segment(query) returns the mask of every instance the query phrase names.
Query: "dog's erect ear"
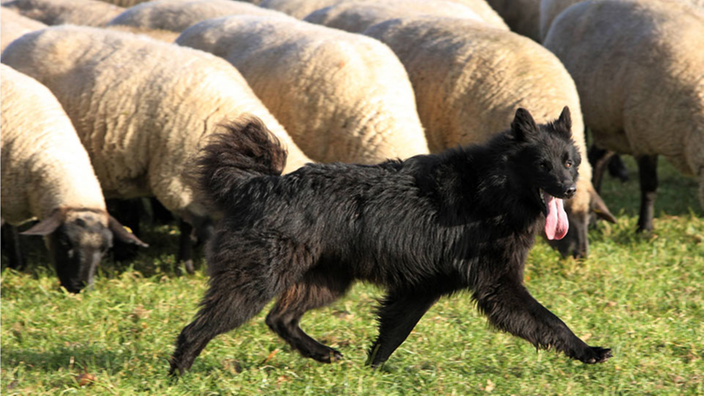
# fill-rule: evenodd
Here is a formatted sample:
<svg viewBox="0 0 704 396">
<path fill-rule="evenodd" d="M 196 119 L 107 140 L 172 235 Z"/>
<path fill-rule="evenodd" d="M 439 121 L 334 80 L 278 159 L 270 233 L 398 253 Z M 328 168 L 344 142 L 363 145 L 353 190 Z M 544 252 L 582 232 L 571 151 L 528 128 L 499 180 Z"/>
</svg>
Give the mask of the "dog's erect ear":
<svg viewBox="0 0 704 396">
<path fill-rule="evenodd" d="M 57 209 L 53 211 L 51 215 L 33 226 L 29 229 L 25 231 L 20 233 L 20 235 L 34 235 L 45 236 L 53 232 L 61 225 L 62 221 L 62 215 L 61 211 Z"/>
<path fill-rule="evenodd" d="M 564 134 L 569 138 L 571 138 L 571 128 L 572 126 L 571 113 L 568 106 L 565 106 L 562 111 L 557 121 L 556 120 L 553 124 L 555 131 Z"/>
<path fill-rule="evenodd" d="M 518 140 L 524 141 L 530 136 L 535 135 L 538 131 L 538 127 L 534 120 L 532 116 L 527 110 L 519 107 L 516 111 L 515 117 L 511 124 L 511 129 Z"/>
</svg>

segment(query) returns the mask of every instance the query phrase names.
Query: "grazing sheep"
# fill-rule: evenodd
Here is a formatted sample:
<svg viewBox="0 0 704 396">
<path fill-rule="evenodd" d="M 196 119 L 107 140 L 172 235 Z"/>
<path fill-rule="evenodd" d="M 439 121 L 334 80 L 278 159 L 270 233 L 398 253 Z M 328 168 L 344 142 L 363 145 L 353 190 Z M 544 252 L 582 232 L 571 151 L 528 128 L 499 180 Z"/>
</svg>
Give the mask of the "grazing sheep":
<svg viewBox="0 0 704 396">
<path fill-rule="evenodd" d="M 141 3 L 147 2 L 151 0 L 98 0 L 107 3 L 113 4 L 118 6 L 127 8 L 128 7 L 132 7 Z M 176 1 L 180 1 L 178 0 L 173 0 Z"/>
<path fill-rule="evenodd" d="M 103 26 L 108 23 L 111 19 L 122 12 L 123 8 L 96 0 L 15 0 L 2 5 L 30 18 L 51 25 L 71 24 L 89 26 Z"/>
<path fill-rule="evenodd" d="M 188 27 L 198 22 L 208 19 L 230 15 L 266 15 L 287 17 L 283 13 L 258 7 L 252 4 L 237 1 L 225 0 L 187 0 L 183 1 L 165 0 L 156 0 L 134 6 L 126 10 L 110 21 L 109 25 L 120 25 L 162 30 L 166 30 L 179 33 Z"/>
<path fill-rule="evenodd" d="M 298 19 L 302 19 L 312 12 L 330 6 L 343 2 L 345 0 L 264 0 L 258 5 L 264 8 L 278 11 L 286 14 Z"/>
<path fill-rule="evenodd" d="M 122 32 L 146 36 L 154 39 L 168 43 L 173 43 L 178 36 L 180 32 L 175 32 L 168 30 L 156 29 L 152 29 L 145 27 L 141 27 L 121 25 L 109 25 L 104 28 L 113 31 Z"/>
<path fill-rule="evenodd" d="M 47 27 L 47 25 L 22 15 L 9 9 L 3 9 L 0 13 L 0 43 L 0 52 L 15 39 L 29 32 Z"/>
<path fill-rule="evenodd" d="M 656 164 L 658 155 L 663 155 L 677 168 L 684 173 L 698 177 L 700 185 L 700 198 L 704 206 L 704 15 L 690 5 L 678 2 L 621 1 L 585 1 L 566 10 L 555 20 L 545 40 L 545 46 L 557 55 L 574 78 L 580 95 L 586 123 L 593 133 L 595 144 L 599 147 L 633 155 L 638 161 L 642 194 L 638 230 L 651 230 L 657 184 Z"/>
<path fill-rule="evenodd" d="M 506 24 L 510 27 L 512 31 L 530 38 L 537 42 L 540 42 L 540 14 L 541 0 L 487 0 L 490 5 L 502 18 Z"/>
<path fill-rule="evenodd" d="M 391 50 L 374 39 L 287 18 L 251 16 L 230 16 L 204 21 L 187 29 L 176 40 L 177 44 L 207 51 L 227 59 L 241 72 L 259 98 L 284 126 L 297 144 L 311 159 L 323 162 L 339 161 L 372 164 L 391 158 L 404 158 L 428 152 L 425 136 L 417 114 L 413 91 L 405 70 Z"/>
<path fill-rule="evenodd" d="M 373 3 L 367 0 L 347 1 L 317 10 L 305 17 L 304 21 L 356 33 L 360 33 L 375 24 L 388 20 L 400 17 L 409 16 L 427 15 L 466 18 L 480 22 L 484 20 L 466 6 L 448 1 L 439 0 L 430 2 L 426 0 L 386 0 L 382 3 Z"/>
<path fill-rule="evenodd" d="M 555 18 L 563 11 L 572 5 L 582 2 L 583 0 L 541 0 L 540 5 L 540 14 L 539 18 L 540 22 L 540 37 L 541 41 L 544 41 Z M 654 1 L 662 2 L 671 1 L 688 3 L 703 10 L 704 8 L 704 0 L 649 0 Z M 647 0 L 640 0 L 643 1 L 649 1 Z"/>
<path fill-rule="evenodd" d="M 48 89 L 35 80 L 4 65 L 0 65 L 2 133 L 0 137 L 0 146 L 2 162 L 2 194 L 1 211 L 3 221 L 15 226 L 37 218 L 40 222 L 21 234 L 44 236 L 53 263 L 61 283 L 68 291 L 76 293 L 86 286 L 92 284 L 96 268 L 106 250 L 111 247 L 113 238 L 141 246 L 147 246 L 127 231 L 107 213 L 104 198 L 87 153 L 81 144 L 70 120 L 57 100 Z M 17 268 L 22 266 L 21 252 L 16 251 L 17 241 L 13 241 L 11 266 Z"/>
<path fill-rule="evenodd" d="M 446 148 L 485 141 L 509 123 L 518 106 L 528 109 L 540 124 L 555 118 L 566 104 L 573 112 L 573 137 L 585 159 L 586 153 L 579 99 L 574 83 L 557 58 L 532 40 L 508 31 L 493 29 L 467 19 L 428 17 L 424 18 L 400 18 L 375 25 L 366 30 L 364 34 L 378 39 L 389 46 L 397 55 L 407 70 L 416 94 L 419 115 L 424 126 L 431 152 L 438 152 Z M 581 166 L 577 195 L 567 203 L 571 226 L 566 239 L 551 242 L 563 255 L 586 256 L 588 249 L 587 229 L 591 209 L 595 208 L 600 215 L 611 221 L 615 220 L 591 185 L 591 168 L 586 163 Z"/>
<path fill-rule="evenodd" d="M 157 41 L 141 36 L 95 28 L 71 26 L 59 26 L 27 34 L 13 42 L 3 53 L 2 61 L 35 78 L 52 90 L 75 125 L 78 135 L 89 153 L 106 198 L 128 198 L 154 196 L 167 208 L 198 230 L 207 230 L 211 213 L 197 198 L 187 175 L 190 156 L 197 152 L 201 139 L 219 128 L 221 123 L 247 113 L 260 116 L 288 147 L 290 154 L 286 172 L 297 168 L 310 161 L 293 143 L 285 131 L 254 94 L 237 70 L 224 60 L 203 52 Z M 190 234 L 183 232 L 181 249 L 189 247 Z M 190 272 L 189 251 L 182 251 L 181 257 Z"/>
</svg>

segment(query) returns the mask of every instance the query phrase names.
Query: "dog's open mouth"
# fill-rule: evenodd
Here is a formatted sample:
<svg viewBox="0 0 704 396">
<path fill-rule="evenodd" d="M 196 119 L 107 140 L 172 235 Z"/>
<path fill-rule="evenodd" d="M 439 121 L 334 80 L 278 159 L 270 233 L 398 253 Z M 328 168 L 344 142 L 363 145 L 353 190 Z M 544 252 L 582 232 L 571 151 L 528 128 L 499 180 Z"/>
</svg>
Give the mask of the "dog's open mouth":
<svg viewBox="0 0 704 396">
<path fill-rule="evenodd" d="M 567 215 L 564 209 L 563 199 L 554 197 L 543 190 L 539 190 L 539 194 L 543 205 L 543 211 L 546 217 L 545 230 L 546 235 L 549 240 L 562 239 L 567 234 L 569 227 L 569 223 Z"/>
</svg>

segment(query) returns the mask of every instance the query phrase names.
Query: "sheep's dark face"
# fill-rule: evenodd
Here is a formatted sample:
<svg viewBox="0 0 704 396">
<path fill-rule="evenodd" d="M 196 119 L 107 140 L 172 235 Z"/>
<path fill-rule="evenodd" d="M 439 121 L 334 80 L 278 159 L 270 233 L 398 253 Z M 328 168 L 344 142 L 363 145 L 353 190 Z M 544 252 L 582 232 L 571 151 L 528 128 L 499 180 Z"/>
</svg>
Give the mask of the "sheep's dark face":
<svg viewBox="0 0 704 396">
<path fill-rule="evenodd" d="M 81 209 L 70 209 L 57 209 L 49 216 L 22 234 L 27 235 L 39 235 L 44 236 L 51 258 L 61 283 L 69 292 L 77 293 L 87 286 L 92 285 L 96 269 L 103 255 L 112 246 L 113 238 L 117 238 L 123 242 L 143 247 L 149 246 L 128 231 L 115 219 L 103 210 Z"/>
<path fill-rule="evenodd" d="M 69 292 L 78 293 L 85 287 L 93 284 L 94 274 L 104 254 L 112 245 L 113 235 L 105 223 L 104 218 L 101 223 L 99 216 L 91 213 L 86 213 L 64 222 L 53 232 L 46 237 L 47 245 L 61 283 Z"/>
</svg>

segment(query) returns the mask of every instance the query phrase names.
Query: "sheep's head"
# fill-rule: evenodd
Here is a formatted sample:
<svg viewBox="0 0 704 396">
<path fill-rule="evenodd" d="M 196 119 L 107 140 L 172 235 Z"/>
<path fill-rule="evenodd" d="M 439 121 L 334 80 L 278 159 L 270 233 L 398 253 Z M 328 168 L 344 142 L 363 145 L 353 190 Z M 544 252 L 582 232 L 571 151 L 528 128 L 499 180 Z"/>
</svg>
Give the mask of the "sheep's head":
<svg viewBox="0 0 704 396">
<path fill-rule="evenodd" d="M 62 208 L 54 210 L 50 216 L 44 219 L 22 234 L 27 235 L 39 235 L 44 236 L 51 259 L 61 283 L 69 292 L 76 293 L 80 292 L 83 288 L 92 284 L 95 271 L 103 256 L 108 249 L 112 247 L 114 237 L 124 242 L 144 247 L 148 246 L 135 236 L 124 229 L 122 225 L 105 211 L 79 208 Z"/>
</svg>

